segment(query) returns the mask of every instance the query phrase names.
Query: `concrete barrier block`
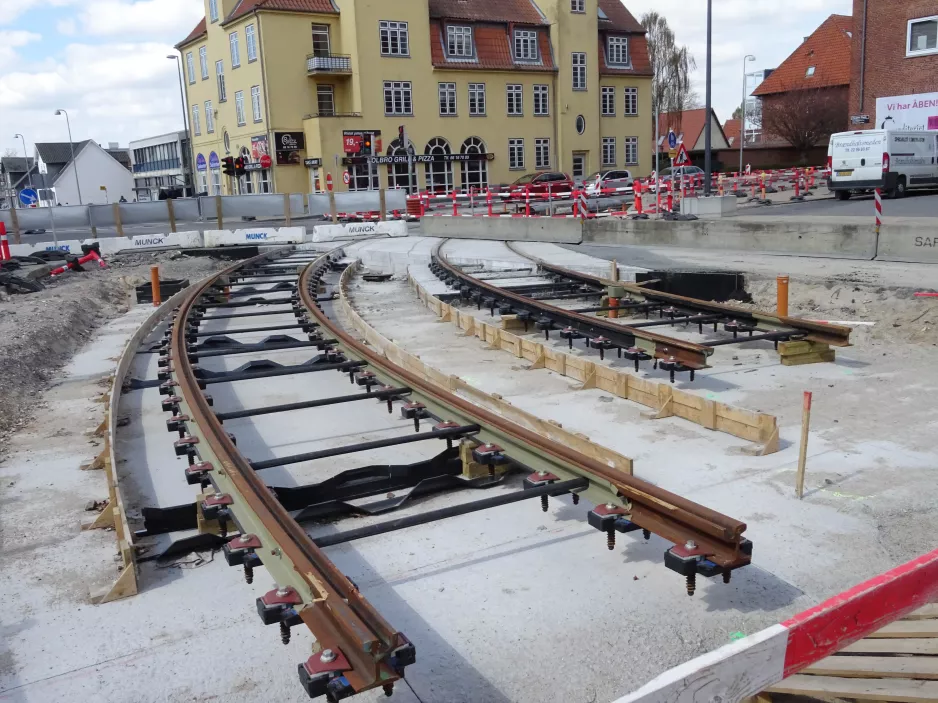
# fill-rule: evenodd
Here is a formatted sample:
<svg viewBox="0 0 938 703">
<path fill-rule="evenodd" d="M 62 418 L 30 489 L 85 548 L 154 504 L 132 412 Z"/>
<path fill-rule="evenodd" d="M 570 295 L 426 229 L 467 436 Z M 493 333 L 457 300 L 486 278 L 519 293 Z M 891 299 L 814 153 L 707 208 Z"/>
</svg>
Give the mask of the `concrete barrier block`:
<svg viewBox="0 0 938 703">
<path fill-rule="evenodd" d="M 204 246 L 211 247 L 230 245 L 257 244 L 302 244 L 306 236 L 306 227 L 258 228 L 231 230 L 204 230 Z"/>
<path fill-rule="evenodd" d="M 579 219 L 571 218 L 473 217 L 442 217 L 424 217 L 421 221 L 422 234 L 429 237 L 496 240 L 503 241 L 525 241 L 579 244 L 583 241 L 583 224 Z"/>
<path fill-rule="evenodd" d="M 913 226 L 888 224 L 883 226 L 879 241 L 878 260 L 904 262 L 927 263 L 938 263 L 938 231 L 930 228 Z"/>
<path fill-rule="evenodd" d="M 371 223 L 352 223 L 336 225 L 321 225 L 313 227 L 312 242 L 324 242 L 382 235 L 393 237 L 406 237 L 408 233 L 406 223 L 402 221 L 383 221 Z"/>
</svg>

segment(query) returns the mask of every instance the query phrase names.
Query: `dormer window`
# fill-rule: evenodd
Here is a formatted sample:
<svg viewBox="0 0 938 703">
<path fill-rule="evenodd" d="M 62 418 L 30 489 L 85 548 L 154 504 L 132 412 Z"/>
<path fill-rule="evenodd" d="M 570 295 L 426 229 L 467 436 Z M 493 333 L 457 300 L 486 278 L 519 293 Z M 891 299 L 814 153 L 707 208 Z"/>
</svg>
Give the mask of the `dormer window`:
<svg viewBox="0 0 938 703">
<path fill-rule="evenodd" d="M 514 57 L 516 61 L 537 61 L 539 57 L 537 31 L 531 30 L 521 30 L 519 29 L 514 31 Z"/>
<path fill-rule="evenodd" d="M 809 66 L 806 71 L 806 77 L 813 77 L 815 74 L 816 67 L 814 66 Z"/>
<path fill-rule="evenodd" d="M 447 26 L 447 50 L 448 56 L 458 58 L 471 58 L 474 54 L 473 49 L 472 28 L 468 26 Z"/>
<path fill-rule="evenodd" d="M 628 37 L 612 36 L 607 38 L 607 63 L 611 65 L 626 66 L 630 66 L 629 45 L 629 41 Z"/>
</svg>

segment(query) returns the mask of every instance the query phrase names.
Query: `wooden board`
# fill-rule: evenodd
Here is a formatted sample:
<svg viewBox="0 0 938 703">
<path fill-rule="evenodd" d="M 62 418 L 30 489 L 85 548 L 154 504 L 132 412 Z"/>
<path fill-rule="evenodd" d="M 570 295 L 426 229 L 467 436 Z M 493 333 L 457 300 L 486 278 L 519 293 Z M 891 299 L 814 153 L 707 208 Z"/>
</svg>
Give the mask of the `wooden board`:
<svg viewBox="0 0 938 703">
<path fill-rule="evenodd" d="M 869 656 L 844 656 L 836 655 L 827 658 L 803 670 L 803 674 L 857 678 L 887 678 L 938 679 L 938 658 L 921 656 L 913 657 Z"/>
<path fill-rule="evenodd" d="M 938 682 L 934 681 L 896 679 L 859 679 L 804 675 L 800 674 L 788 678 L 768 689 L 772 693 L 781 693 L 826 698 L 835 697 L 874 701 L 887 701 L 901 703 L 934 703 L 938 698 Z"/>
<path fill-rule="evenodd" d="M 938 603 L 931 603 L 908 615 L 903 619 L 907 620 L 938 619 Z"/>
<path fill-rule="evenodd" d="M 865 638 L 842 649 L 840 653 L 851 654 L 905 654 L 938 655 L 938 639 L 921 638 L 917 639 L 875 639 Z"/>
<path fill-rule="evenodd" d="M 901 620 L 903 621 L 894 622 L 887 625 L 869 636 L 871 638 L 938 638 L 938 621 L 934 620 Z"/>
</svg>

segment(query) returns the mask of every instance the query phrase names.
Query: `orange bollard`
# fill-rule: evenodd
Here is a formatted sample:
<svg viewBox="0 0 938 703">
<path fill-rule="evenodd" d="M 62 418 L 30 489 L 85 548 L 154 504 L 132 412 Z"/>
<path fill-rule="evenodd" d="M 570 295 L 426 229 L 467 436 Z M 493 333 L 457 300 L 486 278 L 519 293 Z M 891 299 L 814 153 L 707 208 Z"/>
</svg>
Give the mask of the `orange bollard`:
<svg viewBox="0 0 938 703">
<path fill-rule="evenodd" d="M 608 306 L 610 309 L 608 312 L 608 319 L 618 319 L 619 298 L 615 297 L 610 297 L 608 301 Z"/>
<path fill-rule="evenodd" d="M 777 315 L 780 317 L 787 317 L 789 313 L 789 276 L 780 274 L 777 278 Z"/>
<path fill-rule="evenodd" d="M 160 283 L 159 266 L 154 264 L 151 268 L 151 285 L 153 304 L 154 307 L 159 307 L 161 303 Z"/>
</svg>

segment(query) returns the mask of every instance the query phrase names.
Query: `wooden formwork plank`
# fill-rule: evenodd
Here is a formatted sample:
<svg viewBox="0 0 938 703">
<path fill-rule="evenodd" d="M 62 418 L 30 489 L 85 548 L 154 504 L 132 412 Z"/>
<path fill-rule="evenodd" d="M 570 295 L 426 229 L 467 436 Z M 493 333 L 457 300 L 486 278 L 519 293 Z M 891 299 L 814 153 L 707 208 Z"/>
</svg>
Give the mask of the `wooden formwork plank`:
<svg viewBox="0 0 938 703">
<path fill-rule="evenodd" d="M 834 655 L 823 660 L 801 671 L 805 674 L 854 678 L 887 678 L 938 679 L 938 658 L 921 656 L 917 657 L 869 656 L 838 656 Z"/>
<path fill-rule="evenodd" d="M 870 638 L 880 639 L 887 638 L 938 638 L 938 620 L 930 619 L 924 620 L 904 620 L 891 623 L 868 636 Z"/>
<path fill-rule="evenodd" d="M 913 639 L 875 639 L 865 638 L 842 649 L 839 653 L 852 654 L 895 654 L 910 655 L 914 654 L 938 656 L 938 639 L 921 638 Z"/>
<path fill-rule="evenodd" d="M 938 603 L 933 603 L 927 605 L 908 615 L 903 619 L 908 620 L 938 619 Z"/>
<path fill-rule="evenodd" d="M 938 698 L 938 681 L 894 679 L 856 679 L 798 674 L 790 677 L 768 689 L 772 693 L 780 693 L 827 698 L 850 698 L 867 701 L 887 701 L 897 703 L 934 703 Z"/>
</svg>

